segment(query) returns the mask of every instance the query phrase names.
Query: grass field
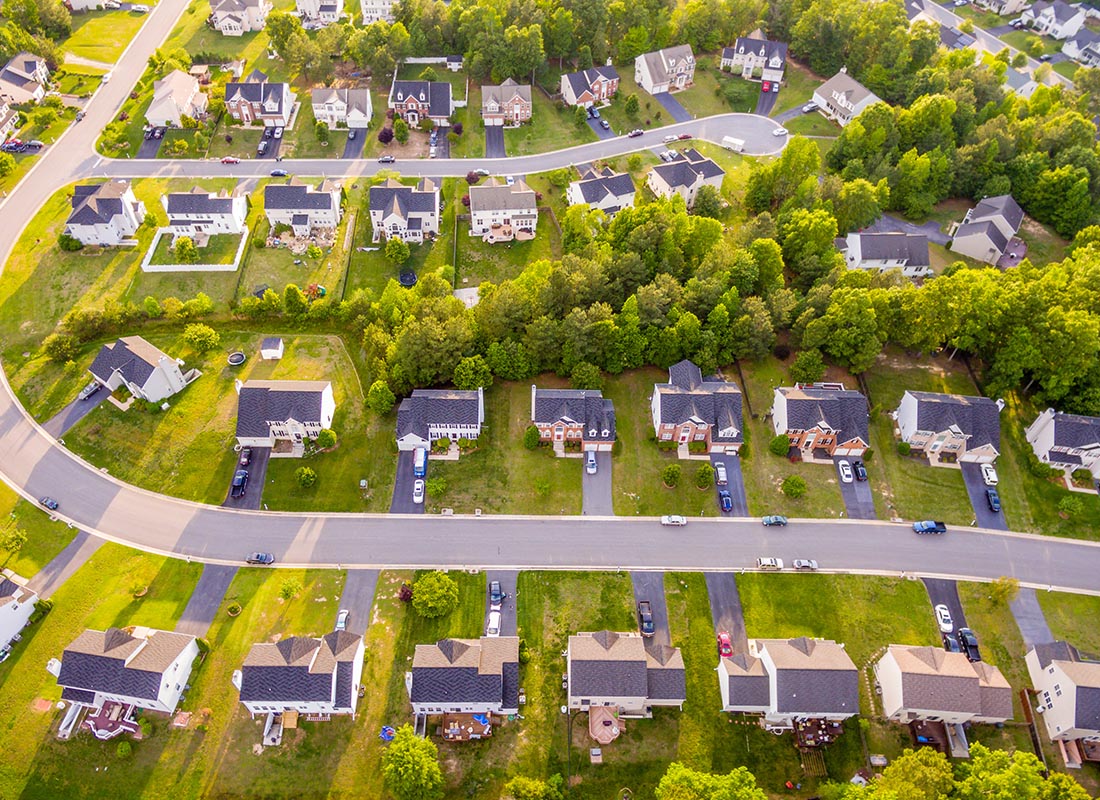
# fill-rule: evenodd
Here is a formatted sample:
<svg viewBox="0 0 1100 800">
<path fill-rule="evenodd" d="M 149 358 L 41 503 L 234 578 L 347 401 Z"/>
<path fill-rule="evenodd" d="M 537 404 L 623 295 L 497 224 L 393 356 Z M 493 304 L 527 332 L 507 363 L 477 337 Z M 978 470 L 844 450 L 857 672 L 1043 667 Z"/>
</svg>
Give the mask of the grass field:
<svg viewBox="0 0 1100 800">
<path fill-rule="evenodd" d="M 1100 619 L 1100 597 L 1049 592 L 1038 592 L 1038 599 L 1049 627 L 1056 640 L 1065 640 L 1089 654 L 1100 657 L 1100 628 L 1096 624 L 1096 620 Z"/>
<path fill-rule="evenodd" d="M 207 245 L 203 247 L 196 247 L 197 259 L 194 263 L 205 264 L 232 264 L 243 235 L 233 234 L 217 234 L 209 237 Z M 180 263 L 173 247 L 173 238 L 170 234 L 161 237 L 150 263 L 154 265 L 171 265 Z"/>
<path fill-rule="evenodd" d="M 73 15 L 72 35 L 62 45 L 64 51 L 78 57 L 108 64 L 114 64 L 130 41 L 142 26 L 148 15 L 139 13 L 119 10 L 89 11 Z"/>
<path fill-rule="evenodd" d="M 824 83 L 824 79 L 811 72 L 808 68 L 794 61 L 788 56 L 784 78 L 784 82 L 772 114 L 777 114 L 790 109 L 804 105 L 811 100 L 814 90 Z M 833 126 L 834 130 L 838 132 L 837 128 Z"/>
<path fill-rule="evenodd" d="M 469 235 L 469 221 L 459 220 L 457 233 L 456 288 L 476 287 L 485 280 L 498 284 L 504 280 L 517 277 L 530 263 L 540 260 L 560 258 L 562 253 L 560 236 L 554 224 L 541 210 L 535 238 L 530 241 L 487 244 L 478 237 Z"/>
<path fill-rule="evenodd" d="M 25 545 L 15 554 L 4 552 L 0 563 L 0 568 L 13 570 L 17 574 L 26 578 L 32 577 L 74 538 L 76 532 L 60 521 L 51 521 L 46 513 L 35 504 L 22 499 L 5 484 L 0 483 L 0 517 L 5 520 L 4 527 L 9 522 L 27 534 L 28 539 Z"/>
<path fill-rule="evenodd" d="M 573 108 L 549 100 L 540 90 L 532 89 L 532 120 L 516 128 L 509 127 L 504 129 L 505 151 L 510 156 L 525 155 L 555 150 L 596 140 L 596 134 L 586 124 L 583 128 L 576 126 Z M 480 132 L 484 136 L 483 127 Z"/>
<path fill-rule="evenodd" d="M 760 91 L 760 85 L 719 70 L 716 66 L 699 62 L 696 67 L 694 85 L 674 95 L 684 108 L 696 118 L 733 112 L 754 112 Z"/>
</svg>

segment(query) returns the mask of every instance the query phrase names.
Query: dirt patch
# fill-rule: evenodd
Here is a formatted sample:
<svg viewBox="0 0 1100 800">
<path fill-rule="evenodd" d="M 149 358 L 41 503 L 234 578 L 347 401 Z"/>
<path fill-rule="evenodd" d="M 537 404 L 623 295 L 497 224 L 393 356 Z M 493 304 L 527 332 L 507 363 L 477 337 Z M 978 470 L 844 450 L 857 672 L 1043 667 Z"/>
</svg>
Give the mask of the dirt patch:
<svg viewBox="0 0 1100 800">
<path fill-rule="evenodd" d="M 32 711 L 39 714 L 46 713 L 52 710 L 54 704 L 50 700 L 43 698 L 36 698 L 32 703 Z"/>
</svg>

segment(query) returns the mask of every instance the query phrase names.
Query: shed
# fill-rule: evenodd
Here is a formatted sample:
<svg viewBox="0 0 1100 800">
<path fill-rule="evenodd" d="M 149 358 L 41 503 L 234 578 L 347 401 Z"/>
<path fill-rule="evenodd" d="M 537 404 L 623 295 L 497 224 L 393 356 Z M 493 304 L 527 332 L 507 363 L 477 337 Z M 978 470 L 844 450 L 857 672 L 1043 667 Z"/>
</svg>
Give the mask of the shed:
<svg viewBox="0 0 1100 800">
<path fill-rule="evenodd" d="M 281 359 L 284 353 L 284 347 L 283 340 L 278 337 L 268 337 L 263 340 L 261 347 L 261 357 L 265 360 L 276 360 Z"/>
</svg>

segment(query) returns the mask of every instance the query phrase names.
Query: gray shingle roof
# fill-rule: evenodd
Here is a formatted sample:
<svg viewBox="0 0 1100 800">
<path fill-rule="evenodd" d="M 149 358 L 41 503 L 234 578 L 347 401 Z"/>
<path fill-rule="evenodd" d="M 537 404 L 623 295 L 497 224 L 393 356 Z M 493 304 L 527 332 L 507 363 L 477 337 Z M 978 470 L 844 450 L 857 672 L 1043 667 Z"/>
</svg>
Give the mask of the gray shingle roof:
<svg viewBox="0 0 1100 800">
<path fill-rule="evenodd" d="M 725 175 L 724 171 L 713 161 L 703 156 L 694 148 L 690 148 L 682 153 L 681 157 L 671 162 L 656 165 L 652 168 L 671 188 L 686 187 L 693 185 L 700 177 L 704 180 Z"/>
<path fill-rule="evenodd" d="M 693 53 L 690 45 L 683 44 L 643 54 L 640 57 L 646 65 L 649 74 L 655 82 L 667 82 L 673 75 L 670 69 L 670 64 L 674 65 L 678 62 L 687 59 L 693 59 Z"/>
<path fill-rule="evenodd" d="M 265 381 L 251 380 L 244 383 L 239 392 L 236 436 L 248 438 L 265 437 L 270 434 L 269 421 L 283 422 L 292 419 L 304 423 L 321 421 L 322 395 L 329 382 L 323 381 Z"/>
<path fill-rule="evenodd" d="M 587 660 L 582 661 L 574 660 L 571 665 L 570 694 L 575 697 L 647 697 L 649 689 L 648 672 L 644 661 L 609 660 L 605 661 Z"/>
<path fill-rule="evenodd" d="M 1053 442 L 1055 447 L 1063 447 L 1075 449 L 1082 448 L 1096 448 L 1100 443 L 1100 418 L 1058 412 L 1053 416 L 1054 434 Z"/>
<path fill-rule="evenodd" d="M 505 709 L 518 707 L 518 637 L 501 637 L 497 639 L 468 640 L 444 639 L 431 646 L 418 645 L 412 668 L 411 702 L 442 705 L 472 703 L 498 704 Z"/>
<path fill-rule="evenodd" d="M 95 225 L 109 223 L 113 217 L 123 212 L 122 196 L 129 190 L 130 184 L 124 180 L 112 180 L 98 185 L 82 185 L 75 187 L 71 203 L 73 211 L 67 220 L 67 224 Z"/>
<path fill-rule="evenodd" d="M 1034 648 L 1040 667 L 1045 669 L 1054 661 L 1080 661 L 1080 655 L 1076 648 L 1064 641 L 1035 644 Z"/>
<path fill-rule="evenodd" d="M 968 236 L 977 235 L 987 235 L 997 252 L 1003 253 L 1009 241 L 1001 232 L 995 223 L 987 219 L 980 221 L 960 224 L 954 235 L 955 240 Z"/>
<path fill-rule="evenodd" d="M 1091 686 L 1077 686 L 1076 691 L 1076 701 L 1075 724 L 1078 728 L 1089 730 L 1100 730 L 1100 688 Z"/>
<path fill-rule="evenodd" d="M 253 79 L 255 73 L 243 82 L 230 82 L 226 84 L 224 97 L 227 104 L 241 100 L 253 104 L 275 103 L 274 114 L 282 114 L 284 110 L 283 106 L 287 92 L 285 83 L 268 83 L 265 79 L 257 80 Z"/>
<path fill-rule="evenodd" d="M 759 660 L 755 657 L 744 653 L 739 653 L 724 660 L 733 664 L 733 668 L 727 668 L 728 676 L 727 680 L 729 705 L 738 706 L 768 707 L 770 700 L 770 687 L 768 675 L 759 664 Z"/>
<path fill-rule="evenodd" d="M 859 675 L 857 670 L 787 669 L 776 672 L 776 708 L 779 713 L 795 713 L 808 715 L 832 713 L 846 713 L 855 714 L 859 712 Z"/>
<path fill-rule="evenodd" d="M 712 440 L 738 442 L 742 440 L 742 392 L 736 384 L 712 379 L 704 381 L 698 366 L 686 359 L 670 367 L 668 384 L 655 384 L 654 389 L 658 396 L 660 423 L 680 424 L 694 417 L 712 426 Z M 737 431 L 734 436 L 718 436 L 719 430 L 734 427 Z"/>
<path fill-rule="evenodd" d="M 964 49 L 975 44 L 976 40 L 973 36 L 962 32 L 956 28 L 947 26 L 941 24 L 939 34 L 940 41 L 946 47 L 952 49 Z"/>
<path fill-rule="evenodd" d="M 175 192 L 167 195 L 165 209 L 169 217 L 181 214 L 207 214 L 212 216 L 230 214 L 233 210 L 233 198 L 224 192 L 212 193 L 199 187 L 195 187 L 190 192 Z"/>
<path fill-rule="evenodd" d="M 926 235 L 895 232 L 867 233 L 859 234 L 861 255 L 864 259 L 875 260 L 906 260 L 909 267 L 927 267 L 930 263 L 928 241 Z"/>
<path fill-rule="evenodd" d="M 606 441 L 614 441 L 616 434 L 614 406 L 612 400 L 604 398 L 599 390 L 536 389 L 535 395 L 533 423 L 551 424 L 560 420 L 569 419 L 583 424 L 585 428 L 585 438 Z M 595 430 L 595 435 L 590 435 L 591 430 Z"/>
<path fill-rule="evenodd" d="M 1000 215 L 1006 220 L 1014 231 L 1018 231 L 1025 213 L 1011 195 L 1006 194 L 983 199 L 968 213 L 969 222 L 976 222 Z"/>
<path fill-rule="evenodd" d="M 428 115 L 432 117 L 449 117 L 453 110 L 452 99 L 452 88 L 450 82 L 408 81 L 394 81 L 391 91 L 392 102 L 404 102 L 405 98 L 413 96 L 420 102 L 428 101 Z"/>
<path fill-rule="evenodd" d="M 999 408 L 995 401 L 988 398 L 915 391 L 907 392 L 917 400 L 917 430 L 939 433 L 955 427 L 963 434 L 968 435 L 967 450 L 990 444 L 999 451 L 1000 441 Z"/>
<path fill-rule="evenodd" d="M 351 708 L 353 662 L 361 637 L 344 631 L 334 631 L 320 638 L 306 637 L 290 637 L 273 644 L 255 644 L 243 664 L 240 701 L 257 703 L 332 702 L 338 708 Z"/>
<path fill-rule="evenodd" d="M 324 189 L 295 182 L 286 184 L 270 184 L 265 187 L 264 194 L 264 201 L 265 209 L 278 210 L 328 210 L 332 207 L 331 184 Z"/>
<path fill-rule="evenodd" d="M 636 188 L 630 175 L 626 173 L 603 175 L 598 176 L 590 172 L 577 185 L 582 197 L 586 203 L 593 204 L 597 203 L 609 196 L 618 200 L 636 194 Z"/>
<path fill-rule="evenodd" d="M 490 181 L 480 185 L 470 187 L 469 191 L 471 212 L 505 210 L 537 214 L 537 195 L 523 180 L 517 180 L 510 185 L 490 179 Z"/>
<path fill-rule="evenodd" d="M 430 427 L 436 426 L 448 427 L 454 425 L 476 425 L 479 421 L 479 395 L 477 391 L 452 390 L 434 390 L 416 389 L 410 397 L 404 399 L 399 406 L 396 428 L 398 439 L 410 433 L 428 440 Z"/>
<path fill-rule="evenodd" d="M 779 390 L 786 398 L 787 420 L 788 430 L 809 430 L 823 422 L 836 432 L 837 443 L 841 443 L 858 438 L 869 444 L 868 420 L 869 416 L 867 400 L 859 391 L 815 386 L 803 386 L 798 388 L 783 387 Z"/>
<path fill-rule="evenodd" d="M 1064 24 L 1075 17 L 1080 11 L 1061 0 L 1053 0 L 1051 3 L 1046 0 L 1036 0 L 1030 9 L 1027 13 L 1036 19 L 1043 12 L 1049 9 L 1057 21 Z"/>
<path fill-rule="evenodd" d="M 613 66 L 598 66 L 589 69 L 567 74 L 566 78 L 572 89 L 575 96 L 579 96 L 586 91 L 590 90 L 592 85 L 601 77 L 607 80 L 619 80 L 619 75 Z"/>
<path fill-rule="evenodd" d="M 144 386 L 145 382 L 157 367 L 161 357 L 169 358 L 165 354 L 139 336 L 122 337 L 115 342 L 103 345 L 89 369 L 92 375 L 105 383 L 117 371 L 125 380 L 138 386 Z"/>
<path fill-rule="evenodd" d="M 785 62 L 788 49 L 788 43 L 750 37 L 740 37 L 736 39 L 734 47 L 727 47 L 722 50 L 722 59 L 732 59 L 740 52 L 753 54 L 758 57 L 763 57 L 769 61 L 777 56 Z"/>
<path fill-rule="evenodd" d="M 380 211 L 387 214 L 394 210 L 403 218 L 407 218 L 410 213 L 425 213 L 434 211 L 438 208 L 437 191 L 435 185 L 431 183 L 422 184 L 416 188 L 404 185 L 391 178 L 381 185 L 372 187 L 369 194 L 371 211 Z"/>
<path fill-rule="evenodd" d="M 524 101 L 531 104 L 532 98 L 532 86 L 525 84 L 519 84 L 509 77 L 501 85 L 482 85 L 482 103 L 483 107 L 494 101 L 498 107 L 510 101 L 517 95 Z"/>
<path fill-rule="evenodd" d="M 58 680 L 60 686 L 80 690 L 125 696 L 154 701 L 158 696 L 163 673 L 190 644 L 195 637 L 162 631 L 151 631 L 147 638 L 136 637 L 121 629 L 111 628 L 104 632 L 86 630 L 63 652 Z"/>
</svg>

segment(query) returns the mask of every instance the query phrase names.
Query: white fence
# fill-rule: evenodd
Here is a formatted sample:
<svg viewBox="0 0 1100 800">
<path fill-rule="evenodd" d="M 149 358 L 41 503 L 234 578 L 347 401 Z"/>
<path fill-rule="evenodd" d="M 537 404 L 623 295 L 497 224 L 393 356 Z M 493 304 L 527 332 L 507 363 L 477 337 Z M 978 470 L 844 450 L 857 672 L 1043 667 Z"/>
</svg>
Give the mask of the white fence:
<svg viewBox="0 0 1100 800">
<path fill-rule="evenodd" d="M 150 263 L 157 249 L 160 239 L 165 235 L 171 235 L 170 229 L 165 228 L 158 229 L 150 246 L 142 261 L 141 268 L 143 272 L 232 272 L 237 270 L 243 257 L 244 250 L 249 240 L 249 230 L 245 225 L 233 262 L 229 264 L 162 264 L 154 265 Z"/>
</svg>

